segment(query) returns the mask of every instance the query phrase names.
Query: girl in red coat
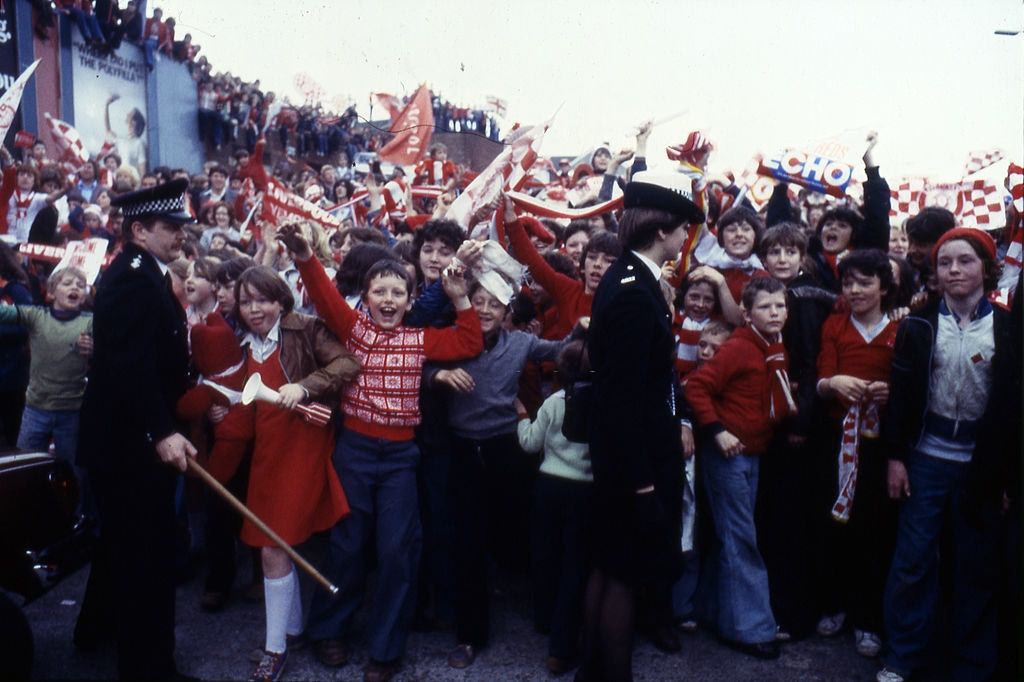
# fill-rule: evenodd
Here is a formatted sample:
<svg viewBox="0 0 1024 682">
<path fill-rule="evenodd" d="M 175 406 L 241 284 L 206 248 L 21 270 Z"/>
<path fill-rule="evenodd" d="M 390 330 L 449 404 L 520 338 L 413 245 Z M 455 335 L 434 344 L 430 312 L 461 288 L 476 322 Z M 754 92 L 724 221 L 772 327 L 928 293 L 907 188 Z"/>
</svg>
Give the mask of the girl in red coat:
<svg viewBox="0 0 1024 682">
<path fill-rule="evenodd" d="M 334 444 L 333 429 L 307 423 L 292 409 L 300 403 L 338 394 L 341 384 L 354 378 L 359 371 L 359 364 L 318 319 L 293 312 L 294 298 L 286 283 L 269 267 L 254 267 L 242 273 L 236 284 L 237 318 L 246 334 L 241 342 L 247 349 L 248 374 L 260 373 L 263 384 L 280 392 L 278 404 L 255 402 L 254 448 L 247 499 L 248 506 L 290 545 L 300 544 L 316 532 L 327 529 L 348 513 L 348 504 L 330 459 Z M 252 674 L 251 680 L 277 680 L 286 660 L 286 634 L 295 635 L 301 633 L 302 621 L 299 584 L 290 558 L 250 522 L 245 520 L 241 534 L 243 542 L 262 549 L 267 627 L 264 655 Z"/>
<path fill-rule="evenodd" d="M 888 400 L 890 371 L 898 325 L 884 313 L 897 291 L 889 259 L 878 249 L 854 250 L 839 262 L 838 268 L 846 310 L 834 313 L 824 322 L 818 364 L 818 394 L 827 400 L 831 422 L 821 444 L 821 460 L 829 469 L 819 480 L 838 483 L 828 488 L 822 509 L 824 555 L 820 572 L 821 597 L 824 614 L 817 627 L 819 634 L 830 636 L 840 633 L 848 617 L 854 628 L 857 652 L 867 657 L 878 656 L 881 646 L 883 592 L 895 540 L 897 510 L 886 494 L 887 458 L 879 444 L 879 413 Z M 831 521 L 827 516 L 825 504 L 831 511 Z"/>
</svg>

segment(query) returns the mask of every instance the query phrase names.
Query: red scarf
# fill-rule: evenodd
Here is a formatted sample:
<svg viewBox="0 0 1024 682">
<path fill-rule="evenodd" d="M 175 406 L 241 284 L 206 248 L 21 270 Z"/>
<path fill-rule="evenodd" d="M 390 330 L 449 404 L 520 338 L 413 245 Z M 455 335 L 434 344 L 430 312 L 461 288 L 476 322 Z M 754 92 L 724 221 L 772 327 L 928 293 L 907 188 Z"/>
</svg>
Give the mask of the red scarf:
<svg viewBox="0 0 1024 682">
<path fill-rule="evenodd" d="M 788 363 L 785 348 L 780 337 L 777 341 L 770 342 L 755 329 L 751 328 L 755 335 L 766 345 L 765 356 L 769 390 L 769 417 L 774 424 L 791 414 L 796 414 L 797 408 L 792 396 L 788 374 Z"/>
</svg>

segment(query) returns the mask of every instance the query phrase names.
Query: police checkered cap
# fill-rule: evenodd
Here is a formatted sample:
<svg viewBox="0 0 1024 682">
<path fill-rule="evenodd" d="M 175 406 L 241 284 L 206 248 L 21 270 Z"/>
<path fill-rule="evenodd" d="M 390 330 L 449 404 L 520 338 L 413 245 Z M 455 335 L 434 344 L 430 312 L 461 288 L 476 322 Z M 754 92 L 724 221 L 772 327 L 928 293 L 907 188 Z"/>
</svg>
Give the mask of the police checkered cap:
<svg viewBox="0 0 1024 682">
<path fill-rule="evenodd" d="M 192 218 L 186 209 L 184 195 L 189 183 L 186 179 L 178 179 L 150 188 L 118 196 L 112 200 L 112 204 L 121 208 L 126 219 L 145 217 L 158 217 L 177 222 L 191 222 Z"/>
</svg>

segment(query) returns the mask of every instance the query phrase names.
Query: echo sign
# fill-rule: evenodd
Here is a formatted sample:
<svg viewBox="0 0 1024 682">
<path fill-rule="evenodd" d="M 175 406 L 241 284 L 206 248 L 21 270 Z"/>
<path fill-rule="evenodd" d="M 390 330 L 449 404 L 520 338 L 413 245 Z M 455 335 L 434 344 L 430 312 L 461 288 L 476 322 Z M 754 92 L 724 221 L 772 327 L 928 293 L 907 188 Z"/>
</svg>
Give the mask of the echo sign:
<svg viewBox="0 0 1024 682">
<path fill-rule="evenodd" d="M 796 183 L 814 191 L 825 193 L 840 197 L 844 196 L 848 185 L 852 177 L 853 169 L 850 165 L 824 156 L 792 150 L 787 150 L 768 157 L 762 161 L 758 170 L 759 174 L 771 176 L 783 181 Z"/>
</svg>

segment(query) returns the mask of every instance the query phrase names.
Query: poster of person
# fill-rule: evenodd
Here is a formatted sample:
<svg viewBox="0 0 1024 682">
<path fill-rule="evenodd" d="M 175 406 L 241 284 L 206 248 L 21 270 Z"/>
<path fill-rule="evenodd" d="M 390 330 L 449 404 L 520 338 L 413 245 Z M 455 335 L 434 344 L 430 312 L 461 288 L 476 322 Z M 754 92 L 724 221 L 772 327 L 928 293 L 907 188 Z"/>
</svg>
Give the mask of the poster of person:
<svg viewBox="0 0 1024 682">
<path fill-rule="evenodd" d="M 146 83 L 147 72 L 140 47 L 125 42 L 117 51 L 108 54 L 97 50 L 82 42 L 76 34 L 72 42 L 72 76 L 74 84 L 74 125 L 80 134 L 89 153 L 95 158 L 105 146 L 113 145 L 125 165 L 132 167 L 141 175 L 146 171 L 148 146 L 147 141 L 148 130 L 147 126 Z"/>
</svg>

